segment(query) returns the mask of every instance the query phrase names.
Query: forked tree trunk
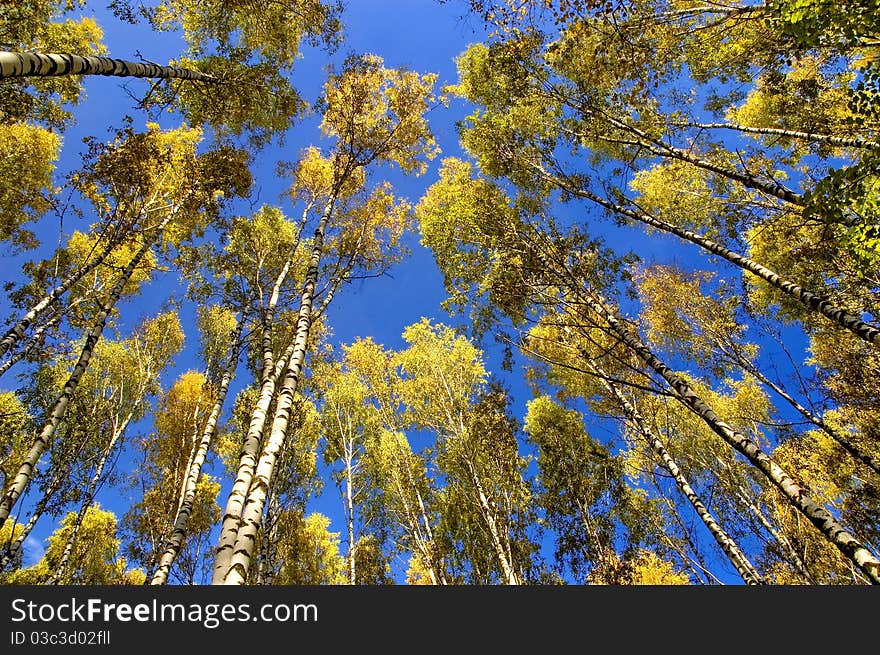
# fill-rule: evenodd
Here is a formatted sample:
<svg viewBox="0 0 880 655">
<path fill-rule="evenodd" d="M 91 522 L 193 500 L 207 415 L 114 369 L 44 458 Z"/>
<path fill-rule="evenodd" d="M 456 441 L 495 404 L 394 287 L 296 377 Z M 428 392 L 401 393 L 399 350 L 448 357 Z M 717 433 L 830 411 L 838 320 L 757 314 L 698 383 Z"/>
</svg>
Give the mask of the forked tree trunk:
<svg viewBox="0 0 880 655">
<path fill-rule="evenodd" d="M 396 445 L 394 450 L 396 466 L 392 470 L 392 478 L 399 501 L 403 506 L 405 514 L 405 521 L 398 521 L 411 541 L 414 552 L 418 554 L 421 564 L 427 571 L 430 580 L 433 585 L 444 585 L 448 583 L 442 566 L 438 565 L 433 549 L 434 537 L 423 498 L 412 478 L 412 474 L 404 452 L 404 462 L 399 459 Z M 405 483 L 401 481 L 400 466 L 406 467 L 407 477 Z M 416 510 L 408 494 L 410 488 L 414 494 L 418 505 Z"/>
<path fill-rule="evenodd" d="M 243 442 L 236 478 L 227 500 L 221 524 L 219 542 L 215 552 L 213 584 L 222 584 L 222 578 L 230 560 L 238 529 L 242 510 L 252 479 L 263 437 L 267 413 L 273 399 L 278 380 L 285 369 L 294 350 L 293 343 L 277 360 L 271 374 L 263 380 L 257 402 L 251 416 L 251 420 Z"/>
<path fill-rule="evenodd" d="M 497 561 L 503 573 L 505 584 L 516 586 L 521 584 L 502 541 L 501 532 L 497 519 L 472 462 L 468 461 L 466 465 L 468 469 L 470 480 L 477 493 L 478 504 L 490 534 L 490 538 Z"/>
<path fill-rule="evenodd" d="M 293 260 L 288 259 L 277 276 L 265 311 L 262 317 L 263 336 L 261 344 L 262 352 L 262 373 L 260 383 L 260 391 L 242 447 L 239 457 L 239 465 L 234 483 L 226 504 L 221 524 L 220 535 L 214 561 L 213 584 L 220 583 L 229 563 L 244 504 L 252 479 L 263 437 L 268 410 L 274 397 L 277 384 L 293 353 L 294 345 L 290 345 L 282 355 L 275 362 L 272 344 L 272 334 L 275 310 L 280 294 L 281 287 L 288 273 Z"/>
<path fill-rule="evenodd" d="M 266 443 L 260 452 L 260 440 L 265 422 L 265 414 L 272 396 L 270 392 L 264 406 L 255 410 L 244 445 L 239 473 L 228 501 L 215 560 L 213 584 L 244 584 L 253 554 L 255 543 L 274 466 L 286 436 L 294 395 L 304 363 L 312 317 L 312 301 L 323 251 L 325 230 L 333 210 L 335 195 L 327 203 L 315 231 L 311 259 L 304 283 L 293 349 L 278 396 L 270 433 Z M 259 451 L 259 459 L 255 470 L 253 464 Z"/>
</svg>

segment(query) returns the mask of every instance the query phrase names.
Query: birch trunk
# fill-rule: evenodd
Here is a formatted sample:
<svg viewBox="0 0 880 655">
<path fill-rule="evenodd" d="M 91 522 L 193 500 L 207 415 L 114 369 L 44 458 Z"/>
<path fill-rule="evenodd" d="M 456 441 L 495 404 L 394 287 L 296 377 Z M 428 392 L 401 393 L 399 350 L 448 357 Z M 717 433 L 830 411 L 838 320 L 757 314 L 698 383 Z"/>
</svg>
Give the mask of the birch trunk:
<svg viewBox="0 0 880 655">
<path fill-rule="evenodd" d="M 146 241 L 128 263 L 112 289 L 106 301 L 100 304 L 100 310 L 87 334 L 77 362 L 60 395 L 49 413 L 49 417 L 37 436 L 25 460 L 21 465 L 11 486 L 0 501 L 0 525 L 4 524 L 12 509 L 30 481 L 36 465 L 65 415 L 71 398 L 77 388 L 81 377 L 87 368 L 96 344 L 100 339 L 107 320 L 111 311 L 120 298 L 124 286 L 128 281 L 143 258 L 160 236 L 162 231 L 171 219 L 171 215 L 160 224 L 154 237 Z"/>
<path fill-rule="evenodd" d="M 46 322 L 37 329 L 34 332 L 18 352 L 0 366 L 0 376 L 4 375 L 13 366 L 20 361 L 25 358 L 47 332 L 60 323 L 62 315 L 62 312 L 55 312 Z"/>
<path fill-rule="evenodd" d="M 274 368 L 272 341 L 275 311 L 280 295 L 281 288 L 292 264 L 292 260 L 288 259 L 285 263 L 276 279 L 271 292 L 269 301 L 262 319 L 263 327 L 262 345 L 263 355 L 263 378 L 270 374 Z"/>
<path fill-rule="evenodd" d="M 880 147 L 877 142 L 858 138 L 850 138 L 838 137 L 830 135 L 767 127 L 756 128 L 734 123 L 687 123 L 682 126 L 703 129 L 725 129 L 760 135 L 772 135 L 818 143 L 826 143 L 833 146 L 867 149 Z"/>
<path fill-rule="evenodd" d="M 691 486 L 657 435 L 650 428 L 634 404 L 629 401 L 617 387 L 608 381 L 607 377 L 600 377 L 604 386 L 620 405 L 637 428 L 641 435 L 660 458 L 664 466 L 674 479 L 679 489 L 689 502 L 714 539 L 745 583 L 749 585 L 758 585 L 764 583 L 763 579 L 732 537 L 726 533 Z M 588 360 L 587 365 L 601 376 L 606 374 Z"/>
<path fill-rule="evenodd" d="M 64 467 L 54 475 L 49 486 L 36 504 L 28 521 L 24 526 L 18 537 L 8 545 L 0 559 L 0 571 L 5 570 L 9 564 L 17 558 L 27 538 L 44 512 L 46 507 L 54 494 L 59 490 L 63 481 L 67 476 L 71 467 L 69 465 Z"/>
<path fill-rule="evenodd" d="M 105 466 L 113 450 L 126 429 L 134 414 L 130 413 L 121 423 L 115 427 L 110 440 L 101 458 L 91 479 L 77 515 L 75 523 L 66 542 L 64 551 L 52 577 L 46 584 L 55 585 L 61 584 L 61 581 L 66 573 L 71 553 L 86 513 L 93 503 L 97 489 L 102 477 Z"/>
<path fill-rule="evenodd" d="M 291 345 L 278 359 L 271 375 L 262 382 L 259 396 L 243 443 L 238 471 L 227 501 L 222 520 L 218 545 L 216 549 L 212 584 L 221 584 L 230 561 L 246 497 L 251 484 L 262 440 L 268 409 L 274 396 L 277 383 L 293 352 L 295 346 Z"/>
<path fill-rule="evenodd" d="M 634 144 L 642 147 L 656 155 L 676 159 L 687 162 L 699 168 L 713 172 L 724 177 L 741 183 L 745 187 L 757 190 L 799 207 L 804 206 L 804 197 L 775 182 L 766 182 L 747 173 L 740 172 L 701 158 L 686 150 L 669 145 L 661 141 L 652 138 L 646 133 L 631 125 L 608 116 L 602 116 L 615 126 L 638 136 L 641 140 Z"/>
<path fill-rule="evenodd" d="M 880 476 L 880 464 L 869 454 L 864 452 L 835 429 L 827 424 L 822 417 L 818 416 L 802 405 L 782 388 L 773 382 L 749 362 L 737 359 L 742 367 L 757 379 L 785 400 L 805 418 L 824 432 L 840 445 L 843 449 L 855 459 L 861 462 Z"/>
<path fill-rule="evenodd" d="M 263 367 L 260 392 L 243 445 L 238 472 L 227 502 L 222 521 L 219 541 L 215 554 L 215 560 L 212 584 L 220 584 L 229 566 L 244 504 L 252 479 L 260 447 L 262 443 L 266 417 L 277 383 L 293 352 L 293 343 L 275 363 L 272 348 L 272 332 L 275 310 L 280 294 L 281 287 L 289 272 L 292 260 L 288 259 L 275 281 L 263 319 L 262 357 Z M 301 235 L 307 216 L 304 212 L 299 234 Z"/>
<path fill-rule="evenodd" d="M 196 70 L 186 69 L 178 67 L 135 62 L 99 56 L 81 56 L 65 53 L 47 53 L 0 51 L 0 79 L 27 77 L 43 77 L 73 75 L 93 75 L 168 79 L 177 78 L 212 83 L 220 83 L 219 79 Z"/>
<path fill-rule="evenodd" d="M 782 549 L 784 552 L 782 559 L 799 573 L 808 584 L 817 584 L 812 576 L 807 570 L 806 565 L 801 556 L 796 550 L 787 537 L 779 532 L 761 510 L 753 501 L 741 492 L 737 494 L 742 503 L 748 508 L 752 515 Z"/>
<path fill-rule="evenodd" d="M 498 526 L 496 518 L 472 462 L 467 462 L 467 466 L 471 480 L 477 492 L 480 508 L 487 525 L 498 562 L 503 572 L 506 584 L 519 586 L 520 582 L 506 553 L 501 538 L 501 532 Z"/>
<path fill-rule="evenodd" d="M 5 570 L 8 565 L 18 554 L 22 548 L 27 537 L 33 529 L 49 503 L 67 478 L 74 462 L 85 447 L 87 439 L 82 439 L 76 452 L 63 459 L 60 468 L 53 470 L 53 475 L 49 484 L 36 504 L 28 521 L 16 540 L 6 548 L 0 560 L 0 571 Z"/>
<path fill-rule="evenodd" d="M 404 509 L 405 521 L 400 522 L 405 532 L 411 541 L 413 548 L 419 555 L 421 564 L 424 566 L 433 585 L 446 585 L 447 581 L 442 566 L 438 566 L 432 547 L 434 539 L 423 498 L 412 478 L 412 474 L 405 452 L 401 461 L 397 447 L 395 447 L 394 452 L 396 466 L 393 470 L 392 477 L 399 500 Z M 418 505 L 418 509 L 413 508 L 409 494 L 409 488 L 414 493 Z M 407 474 L 406 487 L 401 480 L 400 471 L 404 466 Z M 424 535 L 421 527 L 424 526 Z"/>
<path fill-rule="evenodd" d="M 592 201 L 617 213 L 657 229 L 671 233 L 693 243 L 766 281 L 772 286 L 810 309 L 819 313 L 873 345 L 880 346 L 880 328 L 865 322 L 845 310 L 835 306 L 828 300 L 790 281 L 768 268 L 744 256 L 740 255 L 709 239 L 691 231 L 666 222 L 641 211 L 635 211 L 615 204 L 591 192 L 572 188 L 557 177 L 551 175 L 542 168 L 537 167 L 540 172 L 563 189 L 575 195 Z"/>
<path fill-rule="evenodd" d="M 182 484 L 182 498 L 173 521 L 171 532 L 150 581 L 150 585 L 162 585 L 167 583 L 171 567 L 183 547 L 189 517 L 192 511 L 197 487 L 205 460 L 216 432 L 216 427 L 237 365 L 244 326 L 246 322 L 246 316 L 242 316 L 234 337 L 229 359 L 221 377 L 216 399 Z"/>
<path fill-rule="evenodd" d="M 352 479 L 352 458 L 350 452 L 346 458 L 346 513 L 348 537 L 348 561 L 349 585 L 356 585 L 355 539 L 354 520 L 353 486 Z"/>
<path fill-rule="evenodd" d="M 112 240 L 95 259 L 66 278 L 56 287 L 41 299 L 20 319 L 6 332 L 0 341 L 0 356 L 12 349 L 19 340 L 23 338 L 25 332 L 39 315 L 69 289 L 81 279 L 102 264 L 119 242 Z"/>
<path fill-rule="evenodd" d="M 302 293 L 293 350 L 277 400 L 275 413 L 268 440 L 262 450 L 253 481 L 252 480 L 231 549 L 226 543 L 220 545 L 230 551 L 231 558 L 225 571 L 215 565 L 215 584 L 244 585 L 253 555 L 255 542 L 275 463 L 285 440 L 295 391 L 299 382 L 304 362 L 311 325 L 313 295 L 317 282 L 319 265 L 323 254 L 324 234 L 332 212 L 335 198 L 331 197 L 326 206 L 315 232 L 311 258 Z"/>
<path fill-rule="evenodd" d="M 719 418 L 714 412 L 696 393 L 687 382 L 656 357 L 644 343 L 621 324 L 601 301 L 580 297 L 590 308 L 605 319 L 610 329 L 648 366 L 665 380 L 675 392 L 680 401 L 701 418 L 713 431 L 744 456 L 772 482 L 788 500 L 875 584 L 880 584 L 880 562 L 868 548 L 859 541 L 824 507 L 816 503 L 799 484 L 756 444 Z"/>
</svg>

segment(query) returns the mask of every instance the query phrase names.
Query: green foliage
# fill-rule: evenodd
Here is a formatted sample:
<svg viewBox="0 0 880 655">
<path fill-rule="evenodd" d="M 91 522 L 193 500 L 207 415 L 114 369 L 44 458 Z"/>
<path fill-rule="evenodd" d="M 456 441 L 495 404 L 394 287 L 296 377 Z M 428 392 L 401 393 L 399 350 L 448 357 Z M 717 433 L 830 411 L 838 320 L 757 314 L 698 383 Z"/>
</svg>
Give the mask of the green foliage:
<svg viewBox="0 0 880 655">
<path fill-rule="evenodd" d="M 495 309 L 505 312 L 518 322 L 522 320 L 529 295 L 529 277 L 523 270 L 539 270 L 539 264 L 533 260 L 533 255 L 523 244 L 525 230 L 507 196 L 500 187 L 475 173 L 472 164 L 453 158 L 443 160 L 439 180 L 429 187 L 414 211 L 419 225 L 422 244 L 430 248 L 444 278 L 444 283 L 449 296 L 442 306 L 449 311 L 470 308 L 476 331 L 483 330 L 492 319 Z"/>
<path fill-rule="evenodd" d="M 315 0 L 298 0 L 288 3 L 271 3 L 257 12 L 249 2 L 242 0 L 229 0 L 220 4 L 201 3 L 190 0 L 163 0 L 147 14 L 153 25 L 162 30 L 183 29 L 184 38 L 194 53 L 201 54 L 214 44 L 224 53 L 239 47 L 246 52 L 255 52 L 265 59 L 275 61 L 278 66 L 289 68 L 297 57 L 301 43 L 305 38 L 314 43 L 323 41 L 329 46 L 334 45 L 340 37 L 341 26 L 339 13 L 341 8 L 340 4 Z"/>
<path fill-rule="evenodd" d="M 556 538 L 555 558 L 561 569 L 567 569 L 579 579 L 600 578 L 616 566 L 618 547 L 626 552 L 633 547 L 632 536 L 619 522 L 625 515 L 630 493 L 624 478 L 624 465 L 622 459 L 615 457 L 600 443 L 585 432 L 582 414 L 559 405 L 546 395 L 528 401 L 524 429 L 538 450 L 537 462 L 539 470 L 538 484 L 541 492 L 536 500 Z"/>
<path fill-rule="evenodd" d="M 822 222 L 838 232 L 841 245 L 858 262 L 859 270 L 865 273 L 875 270 L 880 263 L 880 172 L 880 150 L 875 150 L 862 158 L 857 164 L 840 169 L 830 169 L 828 175 L 822 179 L 808 195 L 804 215 L 804 219 Z"/>
<path fill-rule="evenodd" d="M 167 80 L 150 100 L 155 104 L 167 106 L 169 112 L 182 112 L 193 125 L 210 125 L 217 140 L 245 136 L 250 148 L 258 148 L 268 144 L 272 138 L 283 134 L 305 115 L 307 104 L 273 62 L 263 62 L 252 64 L 242 64 L 243 52 L 232 52 L 229 57 L 212 56 L 196 59 L 182 57 L 172 61 L 170 65 L 196 70 L 221 80 L 222 92 L 217 91 L 216 85 L 196 84 L 186 80 Z"/>
<path fill-rule="evenodd" d="M 805 48 L 824 46 L 843 48 L 858 45 L 863 36 L 877 36 L 880 32 L 880 4 L 875 0 L 854 0 L 843 5 L 832 0 L 772 0 L 768 5 L 770 19 L 780 27 L 782 33 L 797 46 Z"/>
</svg>

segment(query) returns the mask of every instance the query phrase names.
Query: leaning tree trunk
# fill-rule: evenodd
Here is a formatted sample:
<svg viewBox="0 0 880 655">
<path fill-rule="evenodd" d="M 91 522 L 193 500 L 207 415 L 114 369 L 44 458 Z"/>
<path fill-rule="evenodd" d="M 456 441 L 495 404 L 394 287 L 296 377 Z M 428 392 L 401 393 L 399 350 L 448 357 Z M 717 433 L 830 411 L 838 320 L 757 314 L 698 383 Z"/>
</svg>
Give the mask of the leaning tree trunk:
<svg viewBox="0 0 880 655">
<path fill-rule="evenodd" d="M 114 448 L 125 431 L 134 414 L 129 413 L 122 423 L 116 427 L 91 479 L 85 495 L 82 502 L 73 527 L 67 539 L 64 551 L 52 577 L 46 584 L 56 585 L 60 584 L 67 570 L 71 554 L 84 518 L 94 501 L 98 485 L 101 480 L 105 466 Z"/>
<path fill-rule="evenodd" d="M 578 197 L 588 199 L 608 209 L 659 230 L 671 233 L 693 243 L 766 281 L 771 286 L 797 301 L 809 309 L 819 313 L 873 345 L 880 346 L 880 328 L 865 322 L 845 310 L 834 305 L 828 300 L 806 289 L 783 277 L 772 270 L 744 256 L 740 255 L 709 239 L 693 232 L 662 220 L 644 212 L 630 209 L 610 202 L 602 197 L 585 190 L 573 188 L 557 177 L 551 175 L 540 167 L 535 167 L 544 175 L 564 190 Z"/>
<path fill-rule="evenodd" d="M 47 333 L 59 324 L 63 315 L 63 311 L 57 311 L 50 317 L 38 328 L 34 332 L 16 353 L 0 366 L 0 376 L 4 375 L 10 369 L 17 363 L 28 356 L 44 338 Z"/>
<path fill-rule="evenodd" d="M 61 487 L 70 470 L 71 462 L 55 473 L 48 487 L 35 505 L 30 517 L 17 537 L 7 545 L 0 557 L 0 571 L 6 570 L 7 566 L 18 558 L 28 537 L 38 521 L 42 516 L 53 496 Z M 12 530 L 9 535 L 12 536 Z"/>
<path fill-rule="evenodd" d="M 876 584 L 880 584 L 880 562 L 869 549 L 858 540 L 824 507 L 815 502 L 798 483 L 756 444 L 719 418 L 709 406 L 703 401 L 686 380 L 677 374 L 658 358 L 641 340 L 622 324 L 602 302 L 578 295 L 583 302 L 605 320 L 609 328 L 649 367 L 669 384 L 679 400 L 701 418 L 713 431 L 744 456 L 769 479 L 796 508 L 833 544 Z"/>
<path fill-rule="evenodd" d="M 806 419 L 824 432 L 840 445 L 851 457 L 869 467 L 875 474 L 880 475 L 880 463 L 868 453 L 864 451 L 827 423 L 822 417 L 818 416 L 805 407 L 780 386 L 776 384 L 755 367 L 751 362 L 735 357 L 740 366 L 786 401 Z"/>
<path fill-rule="evenodd" d="M 694 390 L 687 381 L 671 369 L 655 355 L 639 336 L 622 324 L 601 298 L 593 292 L 582 292 L 582 282 L 563 264 L 557 267 L 551 266 L 546 253 L 538 249 L 536 245 L 521 235 L 525 243 L 541 263 L 544 270 L 560 280 L 563 288 L 568 287 L 582 304 L 604 320 L 608 329 L 612 332 L 656 374 L 663 378 L 680 401 L 704 421 L 708 427 L 741 454 L 773 483 L 791 504 L 801 512 L 826 538 L 855 564 L 875 584 L 880 584 L 880 560 L 863 544 L 857 539 L 824 507 L 815 502 L 798 483 L 756 444 L 719 418 Z"/>
<path fill-rule="evenodd" d="M 750 174 L 738 171 L 702 158 L 693 154 L 690 150 L 681 149 L 654 138 L 638 128 L 609 116 L 605 115 L 605 119 L 614 126 L 636 135 L 640 140 L 632 143 L 658 156 L 675 159 L 689 163 L 697 167 L 717 174 L 728 179 L 738 182 L 747 188 L 754 189 L 799 207 L 805 206 L 804 197 L 776 182 L 766 182 Z"/>
<path fill-rule="evenodd" d="M 25 460 L 21 465 L 11 486 L 0 500 L 0 525 L 6 522 L 12 509 L 30 481 L 37 463 L 49 444 L 58 426 L 66 414 L 70 400 L 77 389 L 80 380 L 88 365 L 96 345 L 100 339 L 107 320 L 111 311 L 120 298 L 124 286 L 129 280 L 145 255 L 160 236 L 165 227 L 171 219 L 170 214 L 159 226 L 154 237 L 147 240 L 135 254 L 123 270 L 121 275 L 111 290 L 107 300 L 100 304 L 100 310 L 87 334 L 77 362 L 60 395 L 49 413 L 49 417 L 38 434 Z"/>
<path fill-rule="evenodd" d="M 720 525 L 691 486 L 657 435 L 651 429 L 634 404 L 629 401 L 617 387 L 609 381 L 606 374 L 587 358 L 587 365 L 598 374 L 604 387 L 615 399 L 662 462 L 664 467 L 672 476 L 681 492 L 687 499 L 744 582 L 749 585 L 759 585 L 765 582 L 735 541 Z"/>
<path fill-rule="evenodd" d="M 21 318 L 6 332 L 0 341 L 0 356 L 9 351 L 24 336 L 25 332 L 39 315 L 77 282 L 104 262 L 113 249 L 118 245 L 118 241 L 112 239 L 96 258 L 67 277 L 56 287 L 42 298 Z"/>
<path fill-rule="evenodd" d="M 807 569 L 806 564 L 789 539 L 777 529 L 759 507 L 755 505 L 754 501 L 740 490 L 736 494 L 738 498 L 749 511 L 754 519 L 778 545 L 782 552 L 779 558 L 787 565 L 801 576 L 807 584 L 818 584 Z M 769 543 L 770 538 L 763 538 Z M 757 532 L 757 526 L 752 528 Z"/>
<path fill-rule="evenodd" d="M 52 469 L 52 478 L 34 507 L 27 523 L 16 539 L 5 549 L 0 557 L 0 571 L 4 570 L 19 554 L 22 549 L 27 538 L 46 509 L 67 478 L 74 463 L 87 444 L 87 438 L 83 438 L 78 445 L 76 451 L 63 458 L 58 469 Z"/>
<path fill-rule="evenodd" d="M 266 507 L 260 540 L 260 551 L 256 576 L 256 585 L 272 585 L 274 580 L 277 554 L 278 531 L 276 529 L 277 522 L 281 512 L 278 496 L 270 490 L 269 496 L 266 503 Z"/>
<path fill-rule="evenodd" d="M 214 584 L 244 585 L 253 555 L 254 548 L 275 463 L 285 440 L 295 391 L 300 379 L 306 353 L 312 320 L 312 310 L 313 296 L 317 282 L 319 266 L 323 253 L 325 231 L 332 212 L 335 198 L 331 197 L 325 208 L 314 235 L 311 259 L 302 292 L 293 350 L 278 397 L 270 433 L 262 452 L 239 519 L 234 516 L 232 527 L 238 526 L 234 536 L 234 542 L 230 543 L 231 532 L 225 535 L 227 540 L 221 543 L 215 563 Z"/>
<path fill-rule="evenodd" d="M 734 123 L 684 123 L 679 126 L 701 129 L 724 129 L 753 134 L 775 136 L 794 139 L 816 143 L 822 143 L 840 147 L 844 147 L 864 149 L 870 149 L 880 147 L 880 143 L 860 138 L 853 138 L 839 137 L 831 135 L 797 131 L 779 128 L 759 127 L 752 127 Z"/>
<path fill-rule="evenodd" d="M 229 359 L 221 377 L 216 399 L 182 485 L 183 493 L 173 522 L 173 526 L 150 582 L 151 585 L 161 585 L 166 584 L 171 567 L 183 546 L 188 520 L 193 508 L 197 486 L 206 458 L 215 434 L 217 425 L 238 360 L 242 335 L 247 316 L 242 316 L 235 334 Z"/>
<path fill-rule="evenodd" d="M 46 53 L 0 51 L 0 79 L 28 77 L 44 77 L 74 75 L 92 75 L 171 79 L 175 78 L 212 83 L 220 83 L 219 79 L 196 70 L 146 63 L 135 62 L 100 56 L 80 56 L 67 53 Z"/>
</svg>

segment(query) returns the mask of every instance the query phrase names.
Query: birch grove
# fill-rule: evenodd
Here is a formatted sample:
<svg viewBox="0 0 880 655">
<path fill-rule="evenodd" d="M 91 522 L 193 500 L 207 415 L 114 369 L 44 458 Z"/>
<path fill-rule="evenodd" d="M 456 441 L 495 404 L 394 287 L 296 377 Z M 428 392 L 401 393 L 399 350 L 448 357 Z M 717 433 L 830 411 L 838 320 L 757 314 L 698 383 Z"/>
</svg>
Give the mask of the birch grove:
<svg viewBox="0 0 880 655">
<path fill-rule="evenodd" d="M 0 245 L 4 256 L 0 343 L 0 583 L 10 585 L 472 585 L 880 585 L 880 90 L 875 3 L 768 2 L 442 0 L 377 8 L 336 0 L 255 3 L 160 0 L 109 3 L 32 0 L 0 6 Z"/>
</svg>

